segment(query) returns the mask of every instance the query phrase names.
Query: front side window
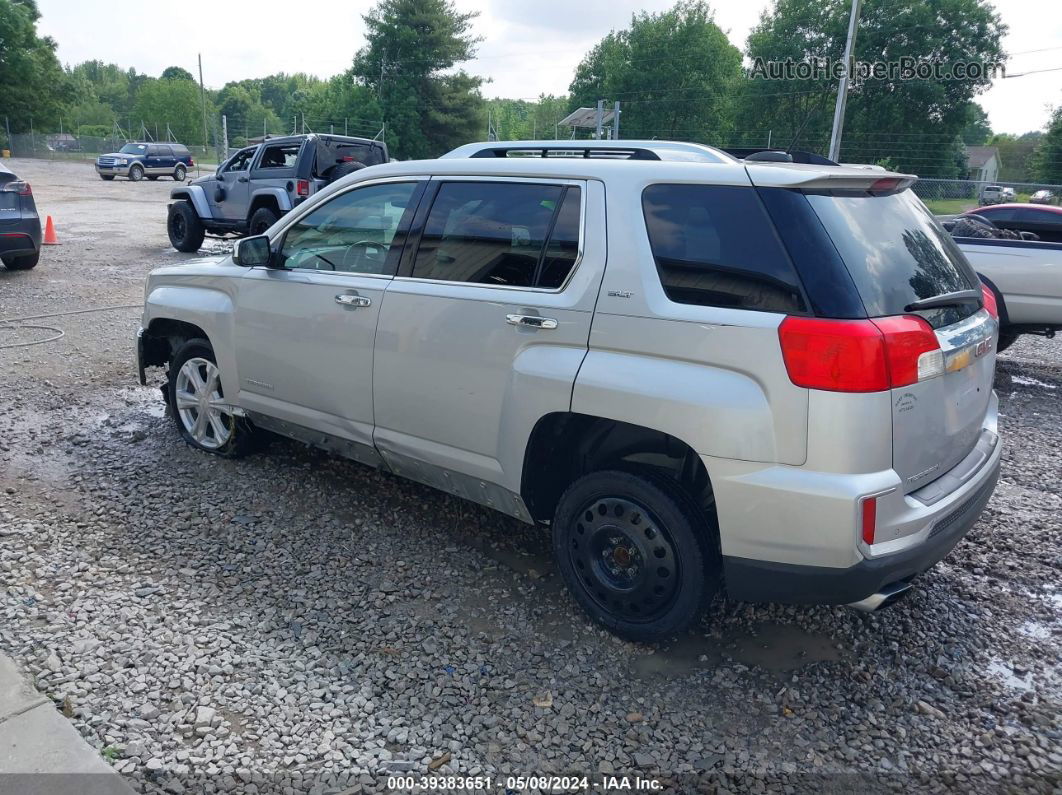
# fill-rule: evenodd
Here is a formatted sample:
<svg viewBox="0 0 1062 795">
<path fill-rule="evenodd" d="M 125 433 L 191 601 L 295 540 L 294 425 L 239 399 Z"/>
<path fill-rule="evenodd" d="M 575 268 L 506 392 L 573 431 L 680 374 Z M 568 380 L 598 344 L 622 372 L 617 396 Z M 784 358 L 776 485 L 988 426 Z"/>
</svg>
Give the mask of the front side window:
<svg viewBox="0 0 1062 795">
<path fill-rule="evenodd" d="M 499 286 L 556 288 L 562 285 L 575 262 L 580 222 L 580 192 L 577 187 L 529 183 L 478 182 L 449 182 L 441 185 L 427 219 L 411 275 L 418 278 Z"/>
<path fill-rule="evenodd" d="M 271 146 L 266 147 L 264 151 L 258 167 L 262 169 L 277 168 L 291 168 L 295 166 L 301 146 L 298 142 Z"/>
<path fill-rule="evenodd" d="M 240 152 L 229 161 L 224 170 L 226 172 L 233 172 L 244 171 L 248 169 L 255 150 L 252 148 Z"/>
<path fill-rule="evenodd" d="M 279 254 L 282 267 L 337 272 L 394 275 L 400 250 L 392 245 L 404 216 L 410 209 L 417 184 L 412 182 L 373 185 L 355 189 L 332 198 L 296 222 L 287 232 Z"/>
<path fill-rule="evenodd" d="M 659 184 L 647 187 L 643 193 L 643 210 L 652 251 L 663 288 L 668 298 L 677 303 L 777 312 L 804 312 L 806 307 L 798 277 L 754 189 L 749 187 Z"/>
</svg>

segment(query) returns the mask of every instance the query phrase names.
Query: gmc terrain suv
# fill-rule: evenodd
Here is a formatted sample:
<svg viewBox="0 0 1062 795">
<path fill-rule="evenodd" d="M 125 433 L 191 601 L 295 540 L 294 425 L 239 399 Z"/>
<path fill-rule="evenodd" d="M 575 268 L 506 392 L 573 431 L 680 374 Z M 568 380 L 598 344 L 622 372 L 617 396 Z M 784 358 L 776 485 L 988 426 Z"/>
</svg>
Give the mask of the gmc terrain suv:
<svg viewBox="0 0 1062 795">
<path fill-rule="evenodd" d="M 573 596 L 592 617 L 621 636 L 652 641 L 685 629 L 719 588 L 735 599 L 882 606 L 948 553 L 976 521 L 997 482 L 1001 452 L 993 380 L 997 327 L 994 305 L 952 240 L 909 189 L 915 178 L 874 168 L 739 160 L 719 150 L 681 142 L 537 142 L 469 144 L 438 160 L 384 164 L 350 175 L 316 194 L 261 235 L 239 241 L 232 256 L 157 269 L 149 276 L 138 348 L 141 383 L 148 366 L 168 366 L 165 395 L 181 436 L 195 448 L 228 457 L 248 452 L 263 431 L 280 433 L 551 528 L 556 561 Z"/>
</svg>

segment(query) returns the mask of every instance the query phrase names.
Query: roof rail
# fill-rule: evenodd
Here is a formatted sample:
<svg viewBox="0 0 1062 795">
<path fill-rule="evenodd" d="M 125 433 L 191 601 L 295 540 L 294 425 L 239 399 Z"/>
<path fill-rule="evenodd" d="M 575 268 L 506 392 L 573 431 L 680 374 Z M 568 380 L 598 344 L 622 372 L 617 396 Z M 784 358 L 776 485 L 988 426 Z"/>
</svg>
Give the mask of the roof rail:
<svg viewBox="0 0 1062 795">
<path fill-rule="evenodd" d="M 733 158 L 721 150 L 698 144 L 669 141 L 622 140 L 534 140 L 472 143 L 456 148 L 441 157 L 448 158 L 537 157 L 683 161 L 719 163 L 733 162 Z"/>
</svg>

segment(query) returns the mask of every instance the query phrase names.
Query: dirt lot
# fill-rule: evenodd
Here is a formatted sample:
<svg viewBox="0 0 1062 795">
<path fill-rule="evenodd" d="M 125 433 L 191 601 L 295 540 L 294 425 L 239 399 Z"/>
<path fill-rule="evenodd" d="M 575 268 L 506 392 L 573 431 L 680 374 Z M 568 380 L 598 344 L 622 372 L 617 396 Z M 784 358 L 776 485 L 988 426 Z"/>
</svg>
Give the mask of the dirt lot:
<svg viewBox="0 0 1062 795">
<path fill-rule="evenodd" d="M 493 775 L 490 793 L 506 790 L 506 775 L 581 774 L 593 785 L 612 773 L 650 777 L 671 791 L 872 791 L 1051 792 L 1062 786 L 1062 583 L 1062 465 L 1062 342 L 1025 338 L 1000 358 L 998 376 L 1005 454 L 1002 482 L 981 521 L 947 560 L 922 579 L 912 596 L 882 613 L 718 602 L 699 631 L 664 649 L 620 642 L 586 622 L 553 573 L 543 533 L 411 483 L 283 441 L 247 460 L 227 461 L 196 453 L 181 443 L 154 387 L 139 387 L 132 358 L 138 310 L 122 309 L 32 321 L 51 329 L 0 327 L 0 345 L 65 335 L 47 344 L 0 350 L 0 577 L 4 581 L 0 643 L 133 785 L 144 792 L 386 792 L 388 774 Z M 33 272 L 0 272 L 0 318 L 140 303 L 148 269 L 187 258 L 168 248 L 163 218 L 171 181 L 104 183 L 85 164 L 15 160 L 12 169 L 32 182 L 40 212 L 54 216 L 60 239 Z"/>
</svg>

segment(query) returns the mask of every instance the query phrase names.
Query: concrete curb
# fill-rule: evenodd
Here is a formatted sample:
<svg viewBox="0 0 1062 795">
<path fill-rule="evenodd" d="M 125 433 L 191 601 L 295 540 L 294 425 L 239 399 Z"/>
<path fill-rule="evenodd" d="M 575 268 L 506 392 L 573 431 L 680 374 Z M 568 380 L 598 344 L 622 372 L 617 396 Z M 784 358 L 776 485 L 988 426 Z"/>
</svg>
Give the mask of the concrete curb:
<svg viewBox="0 0 1062 795">
<path fill-rule="evenodd" d="M 0 795 L 68 795 L 131 795 L 132 789 L 81 736 L 77 731 L 55 708 L 50 699 L 43 696 L 23 677 L 11 659 L 0 653 Z"/>
</svg>

